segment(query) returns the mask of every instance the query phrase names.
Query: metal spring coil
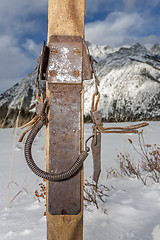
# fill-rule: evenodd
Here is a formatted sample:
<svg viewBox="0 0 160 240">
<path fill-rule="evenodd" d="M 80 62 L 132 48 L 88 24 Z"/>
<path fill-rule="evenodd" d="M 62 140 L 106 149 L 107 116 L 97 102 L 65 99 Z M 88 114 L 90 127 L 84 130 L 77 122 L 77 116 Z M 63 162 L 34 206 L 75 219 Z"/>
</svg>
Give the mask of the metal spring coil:
<svg viewBox="0 0 160 240">
<path fill-rule="evenodd" d="M 81 167 L 86 158 L 87 158 L 88 154 L 87 150 L 81 152 L 79 156 L 73 165 L 67 170 L 63 172 L 59 173 L 52 173 L 41 170 L 35 163 L 32 157 L 32 155 L 31 151 L 33 142 L 37 134 L 40 130 L 44 124 L 44 123 L 43 119 L 40 119 L 33 127 L 30 132 L 26 140 L 24 150 L 25 158 L 28 165 L 31 170 L 38 176 L 49 181 L 55 182 L 62 181 L 66 180 L 72 177 Z"/>
</svg>

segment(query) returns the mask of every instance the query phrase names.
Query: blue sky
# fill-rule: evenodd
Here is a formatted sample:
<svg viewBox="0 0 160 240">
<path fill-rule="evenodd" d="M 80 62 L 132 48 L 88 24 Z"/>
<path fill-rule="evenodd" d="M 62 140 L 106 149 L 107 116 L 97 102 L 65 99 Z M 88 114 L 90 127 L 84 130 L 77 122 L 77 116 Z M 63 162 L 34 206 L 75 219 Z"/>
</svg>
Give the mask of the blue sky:
<svg viewBox="0 0 160 240">
<path fill-rule="evenodd" d="M 43 42 L 47 37 L 47 22 L 48 0 L 5 0 L 0 2 L 0 74 L 0 94 L 16 83 L 36 68 L 37 59 L 40 54 L 41 47 Z M 86 27 L 86 40 L 96 44 L 118 46 L 128 43 L 132 44 L 137 42 L 146 43 L 160 43 L 160 0 L 86 0 L 86 15 L 85 19 Z"/>
</svg>

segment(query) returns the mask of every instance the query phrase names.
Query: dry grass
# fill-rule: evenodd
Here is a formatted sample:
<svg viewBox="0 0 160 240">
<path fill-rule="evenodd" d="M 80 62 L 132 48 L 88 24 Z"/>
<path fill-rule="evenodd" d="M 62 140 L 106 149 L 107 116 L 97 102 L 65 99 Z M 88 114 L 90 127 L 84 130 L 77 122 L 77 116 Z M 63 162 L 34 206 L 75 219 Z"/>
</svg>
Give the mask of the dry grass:
<svg viewBox="0 0 160 240">
<path fill-rule="evenodd" d="M 0 107 L 0 128 L 9 128 L 13 127 L 14 129 L 17 120 L 17 116 L 19 119 L 18 123 L 18 127 L 23 125 L 31 120 L 35 115 L 35 114 L 36 113 L 27 111 L 22 108 L 21 107 L 20 113 L 19 110 L 20 109 L 15 109 L 4 107 Z M 19 114 L 19 118 L 18 115 L 18 113 Z"/>
<path fill-rule="evenodd" d="M 143 135 L 143 132 L 139 132 L 139 145 L 140 146 L 136 147 L 131 139 L 127 139 L 132 146 L 134 150 L 138 157 L 137 161 L 133 160 L 133 159 L 129 153 L 125 154 L 120 153 L 118 156 L 120 163 L 121 176 L 122 175 L 123 175 L 131 177 L 136 177 L 136 178 L 141 180 L 144 184 L 145 185 L 147 184 L 147 180 L 150 179 L 158 183 L 160 182 L 160 146 L 156 144 L 153 145 L 145 143 Z"/>
<path fill-rule="evenodd" d="M 19 121 L 20 114 L 24 99 L 23 97 L 21 100 L 21 103 L 18 114 L 15 124 L 14 135 L 13 147 L 12 156 L 10 164 L 10 178 L 8 188 L 8 199 L 7 208 L 9 208 L 10 202 L 11 192 L 11 188 L 13 180 L 14 170 L 15 155 L 16 143 L 17 129 Z"/>
</svg>

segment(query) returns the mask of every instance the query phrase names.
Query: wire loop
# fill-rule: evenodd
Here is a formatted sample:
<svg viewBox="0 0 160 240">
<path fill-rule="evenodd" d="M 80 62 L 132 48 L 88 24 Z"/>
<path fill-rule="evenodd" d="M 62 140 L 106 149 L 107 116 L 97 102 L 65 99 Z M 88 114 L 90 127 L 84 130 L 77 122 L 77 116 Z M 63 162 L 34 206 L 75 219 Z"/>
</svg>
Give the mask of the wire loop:
<svg viewBox="0 0 160 240">
<path fill-rule="evenodd" d="M 95 104 L 95 96 L 97 95 L 96 92 L 94 92 L 92 98 L 92 102 L 91 111 L 93 112 L 97 111 L 98 105 L 100 98 L 100 94 L 98 91 L 98 94 L 97 99 Z"/>
</svg>

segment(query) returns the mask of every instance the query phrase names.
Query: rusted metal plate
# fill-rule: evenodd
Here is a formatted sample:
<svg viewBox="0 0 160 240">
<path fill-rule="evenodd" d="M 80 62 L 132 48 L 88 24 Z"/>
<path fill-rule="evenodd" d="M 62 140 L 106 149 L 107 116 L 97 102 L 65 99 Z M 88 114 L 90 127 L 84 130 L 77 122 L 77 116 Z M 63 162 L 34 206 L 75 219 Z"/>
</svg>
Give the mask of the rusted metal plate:
<svg viewBox="0 0 160 240">
<path fill-rule="evenodd" d="M 102 125 L 102 115 L 101 111 L 96 111 L 92 112 L 91 110 L 91 115 L 93 123 L 98 126 Z"/>
<path fill-rule="evenodd" d="M 48 82 L 51 83 L 81 83 L 82 81 L 82 65 L 83 45 L 83 41 L 82 37 L 78 36 L 54 36 L 54 35 L 50 37 L 49 50 L 50 48 L 50 50 L 48 66 Z"/>
<path fill-rule="evenodd" d="M 83 80 L 91 80 L 93 78 L 93 74 L 91 66 L 90 57 L 90 56 L 87 52 L 86 46 L 84 46 L 83 49 Z"/>
<path fill-rule="evenodd" d="M 98 182 L 98 181 L 101 171 L 101 134 L 100 132 L 96 132 L 96 134 L 93 139 L 91 145 L 93 160 L 93 170 L 94 168 L 93 175 L 93 179 L 97 184 Z"/>
<path fill-rule="evenodd" d="M 49 105 L 50 106 L 49 113 L 49 137 L 50 141 L 49 150 L 49 171 L 56 173 L 64 171 L 71 167 L 78 157 L 80 153 L 81 125 L 81 84 L 48 84 L 50 94 Z M 48 210 L 50 214 L 55 215 L 74 215 L 78 214 L 81 210 L 81 176 L 80 172 L 73 177 L 66 181 L 58 182 L 49 182 L 48 206 Z"/>
<path fill-rule="evenodd" d="M 46 71 L 48 64 L 49 53 L 49 49 L 46 45 L 46 44 L 45 40 L 43 43 L 41 55 L 40 62 L 40 78 L 41 80 L 45 80 L 46 78 Z"/>
</svg>

